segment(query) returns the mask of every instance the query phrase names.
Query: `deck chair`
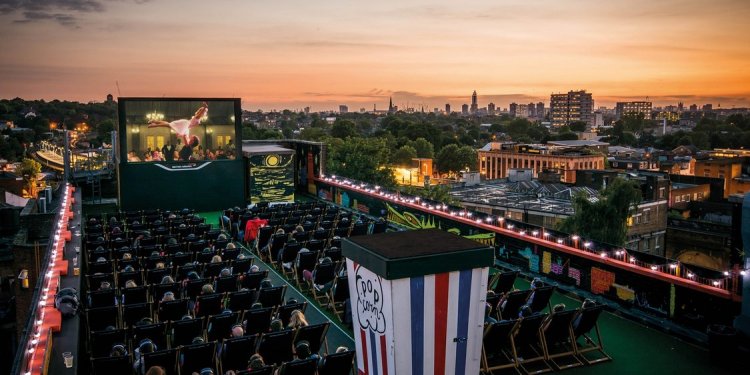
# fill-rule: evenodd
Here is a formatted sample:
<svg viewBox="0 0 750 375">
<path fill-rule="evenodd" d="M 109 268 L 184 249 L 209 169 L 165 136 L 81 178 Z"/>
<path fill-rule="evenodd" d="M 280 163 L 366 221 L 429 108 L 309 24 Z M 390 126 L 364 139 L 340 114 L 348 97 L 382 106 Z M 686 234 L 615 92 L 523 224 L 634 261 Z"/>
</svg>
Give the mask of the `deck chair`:
<svg viewBox="0 0 750 375">
<path fill-rule="evenodd" d="M 135 323 L 144 318 L 152 318 L 152 312 L 150 303 L 142 303 L 138 304 L 123 305 L 122 309 L 122 317 L 123 327 L 127 328 L 133 326 Z"/>
<path fill-rule="evenodd" d="M 108 260 L 104 262 L 88 262 L 88 269 L 87 273 L 91 274 L 102 273 L 111 273 L 114 271 L 113 262 L 112 260 Z"/>
<path fill-rule="evenodd" d="M 255 258 L 247 258 L 243 259 L 236 259 L 231 262 L 232 268 L 232 273 L 236 275 L 243 274 L 248 272 L 252 266 Z"/>
<path fill-rule="evenodd" d="M 230 336 L 230 331 L 234 324 L 238 323 L 239 313 L 235 312 L 234 313 L 228 314 L 213 315 L 208 317 L 207 326 L 207 337 L 208 341 L 222 341 Z"/>
<path fill-rule="evenodd" d="M 384 221 L 375 221 L 377 222 L 373 223 L 372 230 L 372 234 L 384 233 L 386 231 L 388 223 Z"/>
<path fill-rule="evenodd" d="M 551 285 L 540 287 L 535 289 L 530 296 L 530 302 L 527 301 L 533 313 L 537 313 L 542 312 L 546 307 L 551 311 L 549 304 L 549 302 L 557 286 Z"/>
<path fill-rule="evenodd" d="M 209 342 L 207 343 L 182 346 L 179 350 L 180 361 L 179 368 L 180 374 L 191 374 L 194 372 L 199 372 L 205 368 L 212 368 L 218 374 L 217 358 L 216 357 L 217 351 L 216 346 L 216 342 Z"/>
<path fill-rule="evenodd" d="M 92 308 L 107 307 L 116 306 L 116 292 L 114 288 L 111 289 L 94 291 L 88 292 L 87 297 L 87 307 Z"/>
<path fill-rule="evenodd" d="M 290 330 L 263 334 L 259 342 L 258 352 L 263 358 L 266 364 L 279 365 L 284 362 L 288 362 L 294 359 L 293 348 L 294 331 Z"/>
<path fill-rule="evenodd" d="M 246 369 L 248 364 L 249 357 L 255 352 L 257 345 L 258 335 L 251 335 L 249 336 L 245 336 L 227 339 L 223 341 L 223 348 L 221 352 L 221 370 L 223 374 L 230 370 L 237 371 Z"/>
<path fill-rule="evenodd" d="M 189 305 L 189 299 L 178 299 L 173 301 L 169 301 L 159 302 L 158 305 L 157 317 L 160 322 L 173 321 L 179 320 L 188 313 Z"/>
<path fill-rule="evenodd" d="M 281 286 L 274 287 L 268 288 L 263 288 L 259 290 L 258 302 L 259 302 L 265 307 L 273 307 L 281 305 L 283 301 L 286 290 L 286 284 Z"/>
<path fill-rule="evenodd" d="M 226 305 L 226 307 L 233 311 L 249 310 L 254 302 L 257 300 L 258 291 L 254 290 L 243 290 L 245 291 L 240 291 L 228 293 L 228 299 Z"/>
<path fill-rule="evenodd" d="M 335 263 L 339 263 L 342 259 L 342 255 L 341 248 L 339 247 L 333 246 L 326 249 L 325 248 L 324 252 L 323 256 L 331 258 L 331 260 Z"/>
<path fill-rule="evenodd" d="M 306 245 L 306 246 L 311 252 L 315 252 L 317 253 L 322 251 L 325 247 L 325 239 L 313 239 L 309 241 L 308 241 Z"/>
<path fill-rule="evenodd" d="M 214 294 L 198 296 L 196 300 L 195 313 L 196 317 L 202 317 L 211 315 L 215 315 L 219 314 L 222 310 L 223 294 L 219 293 L 214 293 Z"/>
<path fill-rule="evenodd" d="M 179 320 L 171 322 L 172 336 L 171 334 L 172 342 L 171 348 L 175 348 L 184 345 L 190 345 L 194 337 L 203 337 L 203 319 L 199 318 L 193 319 Z"/>
<path fill-rule="evenodd" d="M 306 301 L 295 303 L 288 303 L 284 305 L 280 305 L 277 312 L 278 318 L 282 320 L 284 326 L 286 327 L 289 323 L 290 318 L 291 314 L 294 310 L 299 310 L 303 313 L 305 313 L 307 305 Z"/>
<path fill-rule="evenodd" d="M 517 363 L 513 360 L 516 356 L 511 337 L 515 333 L 518 322 L 517 320 L 505 320 L 487 326 L 484 331 L 481 361 L 481 366 L 484 373 L 489 373 L 494 370 L 512 368 L 517 368 Z"/>
<path fill-rule="evenodd" d="M 297 360 L 285 363 L 281 365 L 279 372 L 285 375 L 315 375 L 317 370 L 317 360 L 313 358 L 309 358 L 304 360 Z"/>
<path fill-rule="evenodd" d="M 151 340 L 155 344 L 157 348 L 167 348 L 167 327 L 166 323 L 157 323 L 149 325 L 133 327 L 132 331 L 133 333 L 133 342 L 138 343 L 147 338 Z"/>
<path fill-rule="evenodd" d="M 295 344 L 303 340 L 307 341 L 310 345 L 311 353 L 316 354 L 320 352 L 321 348 L 325 349 L 324 353 L 328 355 L 328 347 L 326 335 L 330 325 L 330 321 L 325 323 L 315 324 L 298 328 L 293 343 Z"/>
<path fill-rule="evenodd" d="M 350 375 L 352 372 L 354 357 L 356 352 L 352 350 L 345 352 L 330 354 L 323 357 L 318 369 L 318 375 Z"/>
<path fill-rule="evenodd" d="M 604 351 L 600 331 L 598 324 L 598 319 L 603 309 L 602 304 L 597 306 L 581 309 L 576 317 L 574 318 L 572 326 L 575 339 L 574 343 L 576 347 L 576 352 L 579 358 L 587 364 L 591 364 L 611 360 L 613 359 Z M 596 341 L 588 334 L 593 330 L 596 332 Z M 585 342 L 581 344 L 578 342 L 582 336 Z M 596 352 L 593 358 L 587 354 Z"/>
<path fill-rule="evenodd" d="M 87 281 L 88 285 L 88 289 L 92 291 L 99 289 L 101 282 L 108 282 L 113 290 L 115 287 L 115 279 L 112 273 L 106 274 L 90 274 L 86 276 Z"/>
<path fill-rule="evenodd" d="M 274 228 L 270 226 L 264 226 L 259 229 L 256 241 L 256 246 L 253 250 L 258 254 L 258 249 L 266 245 L 269 241 L 274 232 Z"/>
<path fill-rule="evenodd" d="M 298 253 L 298 257 L 295 263 L 294 268 L 294 277 L 297 287 L 302 290 L 309 286 L 305 281 L 303 275 L 304 270 L 313 271 L 317 262 L 318 252 L 312 250 L 308 252 Z"/>
<path fill-rule="evenodd" d="M 90 354 L 92 358 L 104 357 L 108 357 L 111 349 L 113 345 L 118 344 L 127 345 L 128 339 L 128 332 L 124 329 L 117 329 L 117 330 L 90 332 L 89 345 Z"/>
<path fill-rule="evenodd" d="M 368 230 L 369 224 L 360 222 L 359 223 L 355 223 L 355 224 L 352 228 L 349 236 L 353 236 L 366 235 Z"/>
<path fill-rule="evenodd" d="M 167 350 L 162 350 L 143 354 L 143 368 L 147 370 L 153 366 L 159 366 L 165 369 L 166 374 L 177 374 L 177 358 L 178 356 L 177 349 L 169 349 Z"/>
<path fill-rule="evenodd" d="M 273 375 L 275 372 L 275 367 L 273 366 L 267 365 L 262 368 L 253 370 L 245 370 L 239 371 L 238 370 L 237 375 Z"/>
<path fill-rule="evenodd" d="M 118 309 L 115 305 L 108 307 L 103 307 L 87 309 L 86 312 L 89 332 L 101 331 L 105 329 L 109 326 L 118 327 L 118 316 L 119 318 Z"/>
<path fill-rule="evenodd" d="M 127 355 L 128 356 L 91 358 L 91 374 L 98 375 L 132 375 L 133 371 L 133 365 L 131 356 Z"/>
<path fill-rule="evenodd" d="M 550 314 L 548 318 L 542 326 L 541 330 L 543 349 L 546 360 L 550 362 L 555 369 L 558 370 L 579 366 L 583 364 L 575 355 L 575 347 L 573 343 L 574 339 L 572 328 L 572 322 L 577 312 L 576 310 L 568 310 Z M 564 358 L 566 362 L 561 362 Z"/>
<path fill-rule="evenodd" d="M 168 284 L 155 284 L 151 285 L 151 295 L 154 302 L 160 301 L 163 297 L 164 294 L 168 291 L 172 292 L 177 299 L 181 296 L 181 283 L 170 283 Z"/>
<path fill-rule="evenodd" d="M 211 263 L 207 263 L 204 268 L 203 275 L 204 278 L 213 278 L 218 277 L 222 269 L 229 267 L 228 262 L 223 262 Z"/>
<path fill-rule="evenodd" d="M 496 274 L 490 285 L 493 285 L 492 289 L 495 293 L 499 295 L 507 293 L 514 290 L 514 283 L 519 273 L 518 271 L 510 271 L 508 272 L 501 272 Z"/>
<path fill-rule="evenodd" d="M 139 271 L 133 271 L 129 272 L 121 271 L 117 273 L 117 282 L 119 287 L 124 287 L 128 280 L 134 280 L 137 285 L 143 285 L 144 281 L 143 274 Z"/>
<path fill-rule="evenodd" d="M 540 330 L 548 315 L 546 314 L 537 314 L 520 319 L 516 331 L 515 335 L 511 335 L 511 339 L 513 346 L 515 355 L 515 360 L 521 370 L 528 374 L 533 373 L 542 373 L 554 370 L 545 359 L 541 337 Z"/>
<path fill-rule="evenodd" d="M 330 307 L 338 318 L 343 321 L 346 310 L 346 302 L 350 297 L 350 292 L 348 282 L 348 276 L 337 276 L 330 291 Z"/>
<path fill-rule="evenodd" d="M 499 303 L 503 296 L 501 295 L 494 294 L 492 295 L 488 295 L 486 298 L 486 303 L 490 305 L 491 306 L 491 310 L 489 314 L 489 316 L 495 318 L 495 319 L 499 319 L 499 312 L 498 314 Z"/>
<path fill-rule="evenodd" d="M 293 275 L 294 271 L 293 265 L 301 248 L 301 244 L 294 242 L 296 243 L 287 243 L 284 248 L 283 252 L 281 252 L 281 257 L 275 264 L 276 268 L 282 272 L 285 276 L 290 277 Z M 284 268 L 284 263 L 292 263 L 292 267 L 288 268 Z"/>
<path fill-rule="evenodd" d="M 238 275 L 233 275 L 224 277 L 220 277 L 216 279 L 216 292 L 219 293 L 234 292 L 238 290 Z"/>
<path fill-rule="evenodd" d="M 203 285 L 212 283 L 209 279 L 197 279 L 195 280 L 189 280 L 184 288 L 185 292 L 185 296 L 193 301 L 197 300 L 196 299 L 201 293 Z"/>
<path fill-rule="evenodd" d="M 146 280 L 148 284 L 156 284 L 160 283 L 164 276 L 167 276 L 171 274 L 170 270 L 165 268 L 166 269 L 151 269 L 146 271 Z"/>
<path fill-rule="evenodd" d="M 121 298 L 122 304 L 133 304 L 144 303 L 149 302 L 148 293 L 148 287 L 144 286 L 138 286 L 140 287 L 124 288 L 120 289 L 121 294 Z"/>
<path fill-rule="evenodd" d="M 260 283 L 264 279 L 268 276 L 268 269 L 263 271 L 253 272 L 249 272 L 244 275 L 240 283 L 242 288 L 246 288 L 251 290 L 255 290 L 259 289 Z"/>
<path fill-rule="evenodd" d="M 532 290 L 521 290 L 507 293 L 501 300 L 498 307 L 500 318 L 505 320 L 517 318 L 520 309 L 526 302 Z"/>
<path fill-rule="evenodd" d="M 276 234 L 270 239 L 269 254 L 269 259 L 271 263 L 275 262 L 278 258 L 279 253 L 286 243 L 287 239 L 287 234 Z"/>
<path fill-rule="evenodd" d="M 225 241 L 223 244 L 224 247 L 218 247 L 219 245 L 217 244 L 214 249 L 221 250 L 222 259 L 226 261 L 235 261 L 241 252 L 242 249 L 238 248 L 230 249 L 223 248 L 227 245 Z M 253 259 L 251 258 L 245 258 L 248 259 Z"/>
<path fill-rule="evenodd" d="M 328 298 L 326 286 L 332 284 L 336 275 L 335 271 L 336 267 L 335 263 L 322 264 L 318 262 L 313 272 L 313 279 L 310 288 L 316 301 L 322 305 L 329 303 Z"/>
<path fill-rule="evenodd" d="M 260 333 L 265 333 L 269 331 L 274 310 L 273 307 L 263 308 L 244 311 L 243 322 L 245 325 L 245 331 L 247 335 L 250 335 Z"/>
</svg>

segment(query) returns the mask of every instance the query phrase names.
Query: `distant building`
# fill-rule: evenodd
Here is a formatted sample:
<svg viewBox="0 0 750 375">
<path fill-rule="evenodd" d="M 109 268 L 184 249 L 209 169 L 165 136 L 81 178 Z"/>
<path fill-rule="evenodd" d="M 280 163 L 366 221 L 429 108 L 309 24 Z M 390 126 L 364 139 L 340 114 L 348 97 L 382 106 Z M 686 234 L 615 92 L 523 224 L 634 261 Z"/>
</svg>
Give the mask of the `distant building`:
<svg viewBox="0 0 750 375">
<path fill-rule="evenodd" d="M 343 114 L 344 113 L 348 113 L 348 106 L 344 105 L 339 105 L 339 112 Z"/>
<path fill-rule="evenodd" d="M 604 126 L 604 117 L 602 112 L 601 111 L 598 111 L 594 112 L 594 121 L 593 126 L 594 128 L 598 128 Z"/>
<path fill-rule="evenodd" d="M 518 109 L 518 104 L 514 102 L 509 104 L 509 115 L 512 117 L 516 117 Z"/>
<path fill-rule="evenodd" d="M 697 112 L 698 110 L 698 106 L 696 104 L 692 104 L 689 108 L 690 112 Z"/>
<path fill-rule="evenodd" d="M 702 111 L 707 112 L 713 111 L 712 104 L 706 104 L 702 106 Z"/>
<path fill-rule="evenodd" d="M 536 105 L 533 103 L 529 103 L 527 106 L 527 116 L 532 118 L 536 118 L 537 117 L 536 112 Z"/>
<path fill-rule="evenodd" d="M 468 115 L 469 113 L 469 105 L 467 104 L 463 104 L 462 107 L 462 114 L 464 115 Z"/>
<path fill-rule="evenodd" d="M 593 122 L 593 114 L 594 102 L 591 93 L 587 93 L 584 89 L 580 91 L 571 91 L 565 94 L 551 94 L 550 110 L 553 127 L 569 126 L 571 122 L 582 121 L 592 126 Z"/>
<path fill-rule="evenodd" d="M 562 182 L 574 183 L 576 178 L 575 171 L 581 169 L 604 169 L 605 156 L 597 151 L 589 149 L 584 146 L 536 145 L 520 144 L 513 142 L 491 142 L 478 150 L 480 172 L 485 179 L 496 179 L 507 178 L 511 169 L 527 168 L 533 170 L 535 178 L 541 172 L 546 170 L 555 171 L 560 174 Z M 597 144 L 608 145 L 601 141 Z"/>
<path fill-rule="evenodd" d="M 389 97 L 389 104 L 388 113 L 393 113 L 397 111 L 397 108 L 393 106 L 392 97 Z"/>
<path fill-rule="evenodd" d="M 625 116 L 632 116 L 643 115 L 643 118 L 650 119 L 652 110 L 652 102 L 642 101 L 630 101 L 628 102 L 617 102 L 615 109 L 616 118 L 619 119 Z"/>
<path fill-rule="evenodd" d="M 496 108 L 495 104 L 491 102 L 492 103 L 489 103 L 487 107 L 487 111 L 489 115 L 494 115 L 495 113 Z"/>
<path fill-rule="evenodd" d="M 476 90 L 475 90 L 472 95 L 471 105 L 470 112 L 471 110 L 471 114 L 476 114 L 478 110 L 478 106 L 477 95 Z"/>
<path fill-rule="evenodd" d="M 545 110 L 545 106 L 543 102 L 539 102 L 536 104 L 536 108 L 535 113 L 537 118 L 541 120 L 542 119 L 546 116 Z"/>
<path fill-rule="evenodd" d="M 305 106 L 307 107 L 304 107 L 304 113 L 307 115 L 309 115 L 310 111 L 310 107 L 309 106 Z"/>
<path fill-rule="evenodd" d="M 747 172 L 747 163 L 748 158 L 740 156 L 736 157 L 721 157 L 695 161 L 695 175 L 699 176 L 717 178 L 724 180 L 724 198 L 728 198 L 732 194 L 744 194 L 750 192 L 750 177 Z M 727 154 L 725 149 L 721 154 Z"/>
<path fill-rule="evenodd" d="M 109 103 L 113 103 L 114 101 L 113 95 L 112 94 L 108 94 L 106 98 L 106 102 Z"/>
<path fill-rule="evenodd" d="M 445 106 L 445 112 L 446 114 L 450 114 L 451 112 L 451 105 L 448 103 L 446 103 Z"/>
</svg>

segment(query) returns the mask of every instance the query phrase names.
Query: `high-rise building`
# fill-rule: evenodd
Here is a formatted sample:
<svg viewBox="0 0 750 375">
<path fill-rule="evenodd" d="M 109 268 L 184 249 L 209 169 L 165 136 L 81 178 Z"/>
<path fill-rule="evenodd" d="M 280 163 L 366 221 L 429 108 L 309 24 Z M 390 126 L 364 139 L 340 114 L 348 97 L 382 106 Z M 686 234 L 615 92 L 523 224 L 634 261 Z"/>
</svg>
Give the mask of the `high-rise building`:
<svg viewBox="0 0 750 375">
<path fill-rule="evenodd" d="M 446 114 L 450 114 L 451 112 L 451 105 L 448 103 L 446 103 L 445 106 L 445 112 Z"/>
<path fill-rule="evenodd" d="M 712 110 L 712 104 L 706 104 L 702 106 L 702 111 L 707 112 L 713 111 Z"/>
<path fill-rule="evenodd" d="M 535 118 L 537 117 L 536 112 L 536 105 L 533 103 L 529 103 L 527 106 L 527 113 L 528 117 Z"/>
<path fill-rule="evenodd" d="M 698 107 L 697 104 L 691 104 L 689 108 L 690 112 L 696 112 L 698 111 Z"/>
<path fill-rule="evenodd" d="M 464 115 L 468 115 L 469 113 L 469 105 L 467 104 L 463 104 L 462 107 L 462 114 Z"/>
<path fill-rule="evenodd" d="M 592 125 L 593 119 L 593 115 L 594 101 L 591 93 L 587 93 L 584 89 L 580 91 L 570 91 L 565 94 L 551 94 L 550 110 L 552 125 L 556 127 L 560 127 L 565 125 L 569 125 L 571 122 L 582 121 Z"/>
<path fill-rule="evenodd" d="M 683 112 L 684 108 L 684 106 L 683 102 L 678 102 L 677 111 L 679 112 Z"/>
<path fill-rule="evenodd" d="M 344 105 L 340 105 L 339 108 L 339 112 L 342 113 L 348 113 L 348 106 Z"/>
<path fill-rule="evenodd" d="M 643 115 L 645 119 L 650 119 L 652 110 L 652 102 L 642 101 L 632 101 L 628 102 L 617 102 L 615 109 L 615 115 L 618 120 L 624 116 L 632 116 Z"/>
<path fill-rule="evenodd" d="M 514 102 L 509 104 L 509 113 L 510 117 L 516 117 L 516 116 L 518 109 L 518 104 Z"/>
<path fill-rule="evenodd" d="M 472 102 L 471 107 L 470 109 L 472 114 L 475 114 L 478 110 L 477 94 L 475 89 L 472 95 Z"/>
<path fill-rule="evenodd" d="M 536 117 L 539 119 L 543 119 L 545 116 L 546 115 L 545 110 L 545 106 L 543 102 L 538 102 L 536 105 Z"/>
<path fill-rule="evenodd" d="M 494 103 L 489 103 L 487 107 L 488 114 L 490 115 L 494 115 L 495 113 L 496 107 Z"/>
<path fill-rule="evenodd" d="M 310 113 L 310 108 L 311 107 L 307 106 L 305 107 L 304 108 L 304 112 L 306 115 Z"/>
</svg>

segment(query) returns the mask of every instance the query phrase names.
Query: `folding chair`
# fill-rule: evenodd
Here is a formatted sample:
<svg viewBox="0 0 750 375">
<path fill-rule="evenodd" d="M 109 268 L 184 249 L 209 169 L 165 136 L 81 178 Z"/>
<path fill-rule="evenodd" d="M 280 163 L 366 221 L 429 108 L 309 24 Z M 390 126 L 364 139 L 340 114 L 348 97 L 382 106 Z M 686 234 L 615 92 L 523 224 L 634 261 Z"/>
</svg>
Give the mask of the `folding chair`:
<svg viewBox="0 0 750 375">
<path fill-rule="evenodd" d="M 516 330 L 516 334 L 511 336 L 514 350 L 516 363 L 526 373 L 542 373 L 554 370 L 546 361 L 543 349 L 540 330 L 548 314 L 537 314 L 520 319 Z M 532 364 L 536 365 L 532 368 L 527 368 Z"/>
<path fill-rule="evenodd" d="M 103 307 L 87 309 L 86 312 L 89 332 L 101 331 L 110 326 L 115 327 L 119 327 L 118 321 L 119 313 L 118 307 L 114 306 Z"/>
<path fill-rule="evenodd" d="M 88 269 L 87 274 L 105 273 L 111 273 L 114 271 L 113 262 L 112 260 L 108 260 L 104 262 L 88 262 Z"/>
<path fill-rule="evenodd" d="M 316 285 L 324 286 L 332 284 L 336 276 L 335 271 L 336 263 L 330 263 L 324 264 L 318 263 L 313 272 L 313 279 L 310 288 L 316 301 L 322 305 L 327 304 L 328 295 L 326 294 L 327 290 L 324 288 L 319 289 Z"/>
<path fill-rule="evenodd" d="M 167 327 L 166 323 L 157 323 L 155 324 L 141 326 L 137 326 L 132 328 L 134 346 L 138 343 L 147 338 L 151 340 L 155 344 L 157 348 L 167 348 Z"/>
<path fill-rule="evenodd" d="M 278 308 L 278 318 L 282 321 L 285 328 L 289 323 L 290 318 L 291 314 L 294 310 L 299 310 L 303 313 L 305 313 L 307 305 L 307 301 L 303 301 L 303 302 L 281 305 Z"/>
<path fill-rule="evenodd" d="M 329 257 L 334 263 L 338 263 L 342 260 L 342 256 L 341 247 L 332 246 L 330 247 L 324 251 L 324 257 Z"/>
<path fill-rule="evenodd" d="M 205 368 L 212 368 L 218 374 L 218 369 L 216 356 L 217 352 L 216 347 L 216 342 L 208 342 L 210 343 L 197 344 L 182 346 L 179 350 L 180 361 L 179 368 L 180 374 L 191 374 L 194 372 L 199 372 Z"/>
<path fill-rule="evenodd" d="M 171 321 L 175 321 L 179 320 L 188 313 L 189 307 L 189 299 L 177 299 L 173 301 L 158 302 L 158 320 L 161 322 Z"/>
<path fill-rule="evenodd" d="M 237 371 L 243 370 L 247 368 L 249 358 L 256 350 L 258 339 L 258 335 L 252 335 L 233 338 L 225 339 L 221 353 L 221 371 L 225 373 L 230 370 Z"/>
<path fill-rule="evenodd" d="M 321 364 L 319 365 L 318 372 L 319 375 L 350 375 L 352 372 L 354 357 L 356 352 L 352 350 L 343 352 L 330 354 L 323 356 Z"/>
<path fill-rule="evenodd" d="M 576 347 L 576 353 L 580 359 L 589 364 L 612 360 L 612 359 L 604 350 L 602 342 L 600 330 L 598 324 L 598 319 L 603 309 L 603 305 L 595 305 L 597 306 L 581 309 L 573 321 L 573 334 L 576 339 L 574 343 Z M 588 333 L 593 329 L 596 334 L 596 342 Z M 596 352 L 599 354 L 595 357 L 591 358 L 586 354 Z M 578 339 L 582 337 L 586 340 L 584 344 L 579 344 Z"/>
<path fill-rule="evenodd" d="M 247 335 L 250 335 L 260 333 L 266 333 L 269 331 L 274 309 L 270 307 L 266 308 L 254 309 L 245 311 L 243 318 L 243 322 L 245 325 L 245 331 Z"/>
<path fill-rule="evenodd" d="M 236 375 L 271 375 L 275 374 L 275 367 L 273 366 L 268 365 L 259 369 L 238 371 Z"/>
<path fill-rule="evenodd" d="M 486 298 L 486 303 L 490 305 L 491 306 L 491 310 L 489 314 L 489 316 L 495 318 L 495 319 L 499 319 L 499 315 L 498 311 L 499 307 L 499 303 L 501 299 L 504 296 L 500 295 L 494 294 L 492 295 L 488 295 Z"/>
<path fill-rule="evenodd" d="M 219 314 L 222 310 L 223 294 L 218 293 L 214 293 L 214 294 L 198 296 L 196 300 L 195 311 L 196 317 L 202 317 L 211 315 L 215 315 Z"/>
<path fill-rule="evenodd" d="M 120 289 L 121 299 L 123 305 L 128 304 L 133 304 L 144 303 L 149 302 L 148 295 L 148 287 L 144 286 L 138 286 L 140 287 L 124 288 L 124 287 Z"/>
<path fill-rule="evenodd" d="M 91 358 L 91 374 L 98 375 L 133 375 L 133 363 L 130 355 L 114 357 L 107 357 Z"/>
<path fill-rule="evenodd" d="M 317 368 L 317 360 L 313 358 L 309 358 L 304 360 L 296 360 L 289 362 L 283 363 L 280 368 L 279 373 L 286 375 L 315 375 Z"/>
<path fill-rule="evenodd" d="M 278 365 L 284 362 L 288 362 L 294 359 L 293 348 L 294 331 L 290 330 L 286 330 L 284 331 L 262 334 L 257 352 L 263 357 L 265 363 L 268 364 Z"/>
<path fill-rule="evenodd" d="M 285 276 L 290 277 L 294 272 L 293 264 L 297 258 L 297 256 L 301 248 L 301 244 L 294 242 L 296 243 L 287 243 L 284 247 L 283 252 L 281 252 L 281 258 L 275 264 L 278 270 L 280 270 Z M 292 265 L 290 268 L 285 268 L 284 265 L 285 263 L 289 264 L 290 262 Z"/>
<path fill-rule="evenodd" d="M 529 300 L 527 302 L 534 313 L 542 312 L 545 308 L 549 308 L 549 311 L 551 311 L 549 304 L 549 302 L 556 288 L 557 287 L 553 285 L 536 288 L 529 297 Z"/>
<path fill-rule="evenodd" d="M 124 287 L 127 281 L 131 280 L 135 281 L 137 285 L 143 285 L 144 281 L 143 274 L 139 271 L 135 271 L 127 272 L 121 271 L 117 273 L 117 285 L 120 287 Z"/>
<path fill-rule="evenodd" d="M 122 308 L 122 318 L 123 326 L 126 328 L 133 326 L 135 323 L 144 318 L 152 318 L 151 303 L 141 303 L 139 304 L 124 305 Z"/>
<path fill-rule="evenodd" d="M 330 307 L 338 318 L 343 321 L 346 310 L 346 301 L 350 298 L 350 294 L 348 282 L 348 276 L 337 276 L 330 291 Z"/>
<path fill-rule="evenodd" d="M 143 366 L 146 370 L 154 366 L 158 366 L 164 368 L 167 374 L 177 374 L 177 349 L 169 349 L 167 350 L 163 350 L 142 354 Z"/>
<path fill-rule="evenodd" d="M 119 329 L 115 330 L 90 332 L 89 345 L 90 354 L 92 358 L 104 357 L 108 357 L 111 349 L 113 345 L 118 344 L 127 345 L 128 339 L 128 332 L 124 329 Z"/>
<path fill-rule="evenodd" d="M 203 337 L 203 319 L 199 318 L 191 319 L 173 321 L 170 325 L 172 330 L 172 343 L 171 347 L 174 348 L 184 345 L 190 345 L 194 337 Z"/>
<path fill-rule="evenodd" d="M 220 277 L 216 279 L 216 292 L 219 293 L 234 292 L 238 290 L 238 275 L 233 275 L 224 277 Z"/>
<path fill-rule="evenodd" d="M 328 347 L 326 335 L 330 325 L 330 322 L 310 325 L 298 328 L 293 343 L 296 345 L 299 341 L 306 340 L 310 345 L 311 353 L 315 354 L 320 352 L 321 348 L 325 349 L 324 353 L 328 355 Z"/>
<path fill-rule="evenodd" d="M 207 326 L 207 337 L 208 341 L 221 341 L 229 337 L 231 332 L 232 326 L 238 322 L 239 314 L 235 312 L 236 313 L 227 314 L 213 315 L 208 317 Z"/>
<path fill-rule="evenodd" d="M 87 307 L 92 308 L 107 307 L 116 306 L 116 293 L 115 289 L 108 289 L 106 290 L 91 291 L 87 293 Z"/>
<path fill-rule="evenodd" d="M 146 271 L 146 280 L 148 284 L 159 284 L 165 276 L 171 276 L 171 270 L 165 268 L 163 269 L 150 269 Z"/>
<path fill-rule="evenodd" d="M 258 301 L 265 307 L 273 307 L 281 305 L 283 301 L 286 290 L 286 285 L 281 286 L 266 288 L 261 288 L 259 291 Z"/>
<path fill-rule="evenodd" d="M 102 282 L 106 282 L 110 283 L 111 288 L 114 289 L 115 287 L 115 281 L 114 277 L 112 273 L 106 274 L 90 274 L 86 276 L 87 281 L 88 285 L 88 290 L 93 291 L 98 290 Z"/>
<path fill-rule="evenodd" d="M 545 359 L 551 363 L 556 370 L 579 366 L 583 364 L 575 355 L 575 347 L 573 343 L 575 339 L 572 328 L 572 322 L 577 313 L 576 309 L 567 311 L 555 312 L 551 313 L 541 328 L 542 341 Z M 559 362 L 561 358 L 566 358 L 565 363 Z"/>
<path fill-rule="evenodd" d="M 233 311 L 249 310 L 257 299 L 258 292 L 255 290 L 243 290 L 245 291 L 240 291 L 228 293 L 228 299 L 226 305 L 226 307 Z"/>
<path fill-rule="evenodd" d="M 311 252 L 318 253 L 322 252 L 322 251 L 325 247 L 325 239 L 314 239 L 307 242 L 306 246 Z"/>
<path fill-rule="evenodd" d="M 501 272 L 496 274 L 490 285 L 495 285 L 491 288 L 496 294 L 501 295 L 509 292 L 514 290 L 514 284 L 517 277 L 519 273 L 518 271 L 511 271 L 507 272 Z"/>
<path fill-rule="evenodd" d="M 309 286 L 304 279 L 303 274 L 304 270 L 313 271 L 317 262 L 318 253 L 312 250 L 307 252 L 298 253 L 298 257 L 295 263 L 294 267 L 295 281 L 298 288 L 302 290 Z"/>
<path fill-rule="evenodd" d="M 154 302 L 160 301 L 165 293 L 169 291 L 173 293 L 176 298 L 180 298 L 181 294 L 181 283 L 169 283 L 167 284 L 156 284 L 150 285 L 151 289 L 151 295 Z"/>
<path fill-rule="evenodd" d="M 521 290 L 507 293 L 501 300 L 498 308 L 501 320 L 502 319 L 508 320 L 517 318 L 520 309 L 526 302 L 532 290 Z"/>
<path fill-rule="evenodd" d="M 246 288 L 251 290 L 255 290 L 259 289 L 261 281 L 267 277 L 268 277 L 268 269 L 263 271 L 253 272 L 249 272 L 244 275 L 243 276 L 240 284 L 242 288 Z"/>
<path fill-rule="evenodd" d="M 204 268 L 203 275 L 204 278 L 213 278 L 218 277 L 222 269 L 229 267 L 227 262 L 219 262 L 215 263 L 207 263 Z"/>
<path fill-rule="evenodd" d="M 511 337 L 515 332 L 518 324 L 518 320 L 505 320 L 490 325 L 485 328 L 483 335 L 482 358 L 481 356 L 482 369 L 484 373 L 490 373 L 495 370 L 511 368 L 516 369 L 518 364 L 513 360 L 516 356 Z"/>
<path fill-rule="evenodd" d="M 232 273 L 237 275 L 240 274 L 248 273 L 253 264 L 255 258 L 246 258 L 244 259 L 237 259 L 233 260 L 231 265 L 232 269 Z"/>
</svg>

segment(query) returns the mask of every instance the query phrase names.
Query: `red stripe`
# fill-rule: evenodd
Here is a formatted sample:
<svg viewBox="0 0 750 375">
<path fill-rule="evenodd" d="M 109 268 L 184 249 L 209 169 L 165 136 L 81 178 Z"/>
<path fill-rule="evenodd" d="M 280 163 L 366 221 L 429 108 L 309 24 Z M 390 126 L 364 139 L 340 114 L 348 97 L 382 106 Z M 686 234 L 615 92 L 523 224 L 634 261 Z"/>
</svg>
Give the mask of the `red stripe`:
<svg viewBox="0 0 750 375">
<path fill-rule="evenodd" d="M 364 374 L 368 374 L 369 373 L 368 368 L 369 367 L 368 356 L 367 343 L 366 334 L 364 330 L 360 328 L 360 335 L 362 351 L 363 362 L 362 363 L 362 367 L 364 370 Z"/>
<path fill-rule="evenodd" d="M 385 335 L 381 335 L 380 338 L 381 360 L 382 367 L 381 373 L 384 375 L 388 375 L 387 355 Z"/>
<path fill-rule="evenodd" d="M 441 375 L 445 374 L 446 344 L 448 303 L 449 281 L 449 273 L 435 274 L 435 330 L 434 353 L 434 374 Z"/>
</svg>

